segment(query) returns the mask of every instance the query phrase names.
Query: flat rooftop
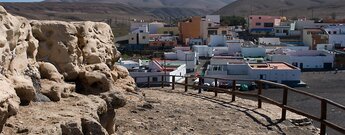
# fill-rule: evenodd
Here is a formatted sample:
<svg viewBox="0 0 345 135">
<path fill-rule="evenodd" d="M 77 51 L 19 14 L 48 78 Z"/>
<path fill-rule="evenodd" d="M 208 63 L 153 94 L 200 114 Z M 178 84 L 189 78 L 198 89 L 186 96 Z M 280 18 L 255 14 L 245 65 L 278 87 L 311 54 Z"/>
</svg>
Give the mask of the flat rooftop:
<svg viewBox="0 0 345 135">
<path fill-rule="evenodd" d="M 259 70 L 293 70 L 297 69 L 297 68 L 291 65 L 281 62 L 280 63 L 276 62 L 274 63 L 253 63 L 249 64 L 252 69 Z"/>
</svg>

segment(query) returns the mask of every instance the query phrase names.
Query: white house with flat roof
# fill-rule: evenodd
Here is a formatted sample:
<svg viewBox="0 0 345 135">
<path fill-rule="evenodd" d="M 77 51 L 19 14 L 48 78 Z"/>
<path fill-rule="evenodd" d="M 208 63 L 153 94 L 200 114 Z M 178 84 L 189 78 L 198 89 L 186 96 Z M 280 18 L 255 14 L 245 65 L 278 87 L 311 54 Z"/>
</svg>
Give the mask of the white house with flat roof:
<svg viewBox="0 0 345 135">
<path fill-rule="evenodd" d="M 324 69 L 329 70 L 333 68 L 334 59 L 334 55 L 324 51 L 310 50 L 299 51 L 287 49 L 277 49 L 267 54 L 268 56 L 268 60 L 275 62 L 275 61 L 284 62 L 291 64 L 304 70 L 317 70 Z"/>
<path fill-rule="evenodd" d="M 207 69 L 205 73 L 205 77 L 211 77 L 222 78 L 235 79 L 262 80 L 267 80 L 280 83 L 291 85 L 295 85 L 300 83 L 301 70 L 294 66 L 284 62 L 272 62 L 250 63 L 246 61 L 240 57 L 232 57 L 215 57 L 211 59 L 210 64 Z M 204 81 L 211 84 L 213 80 L 209 79 Z"/>
</svg>

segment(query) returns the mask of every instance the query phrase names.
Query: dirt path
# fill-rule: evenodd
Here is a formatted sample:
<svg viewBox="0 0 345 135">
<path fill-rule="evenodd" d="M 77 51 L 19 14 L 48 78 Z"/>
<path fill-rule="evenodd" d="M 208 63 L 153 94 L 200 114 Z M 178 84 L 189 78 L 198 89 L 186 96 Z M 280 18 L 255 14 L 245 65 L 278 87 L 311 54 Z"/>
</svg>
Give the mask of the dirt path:
<svg viewBox="0 0 345 135">
<path fill-rule="evenodd" d="M 181 89 L 173 91 L 169 89 L 155 88 L 157 89 L 143 89 L 148 104 L 141 106 L 132 105 L 118 110 L 116 125 L 120 125 L 117 128 L 117 134 L 153 134 L 158 135 L 181 134 L 208 134 L 221 135 L 225 134 L 242 135 L 260 135 L 291 134 L 291 135 L 300 134 L 306 135 L 317 134 L 318 130 L 311 126 L 296 126 L 288 120 L 279 123 L 281 109 L 275 106 L 263 103 L 263 109 L 257 109 L 256 107 L 257 103 L 253 101 L 237 98 L 236 102 L 230 102 L 230 96 L 225 94 L 221 94 L 217 97 L 213 97 L 213 93 L 196 94 L 196 90 L 189 93 L 184 93 Z M 301 116 L 288 112 L 287 119 L 301 119 Z"/>
</svg>

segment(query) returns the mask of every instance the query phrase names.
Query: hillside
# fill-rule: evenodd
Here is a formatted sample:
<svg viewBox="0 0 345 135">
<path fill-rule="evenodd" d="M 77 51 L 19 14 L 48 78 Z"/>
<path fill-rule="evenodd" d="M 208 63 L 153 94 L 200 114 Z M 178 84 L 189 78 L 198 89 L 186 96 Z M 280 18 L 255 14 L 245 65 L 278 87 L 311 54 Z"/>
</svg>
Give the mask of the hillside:
<svg viewBox="0 0 345 135">
<path fill-rule="evenodd" d="M 317 134 L 318 130 L 311 125 L 301 126 L 295 126 L 292 119 L 304 119 L 304 117 L 288 112 L 288 120 L 279 123 L 280 115 L 281 108 L 268 104 L 264 103 L 263 109 L 256 109 L 257 102 L 240 98 L 237 98 L 236 102 L 230 102 L 229 95 L 225 94 L 220 94 L 219 97 L 214 97 L 213 93 L 195 94 L 195 91 L 187 92 L 180 88 L 173 91 L 169 88 L 154 88 L 150 89 L 142 89 L 147 103 L 143 106 L 127 106 L 116 111 L 120 117 L 114 122 L 118 124 L 116 133 L 121 134 L 128 134 L 167 135 L 171 134 L 184 135 L 205 135 L 209 134 L 218 135 L 280 135 L 284 134 L 291 135 L 312 135 Z"/>
<path fill-rule="evenodd" d="M 334 15 L 338 18 L 345 18 L 345 11 L 343 10 L 345 6 L 345 0 L 239 0 L 228 5 L 222 8 L 213 14 L 230 15 L 247 16 L 251 14 L 272 15 L 282 15 L 290 17 L 322 17 L 322 18 L 334 16 Z"/>
<path fill-rule="evenodd" d="M 59 2 L 55 3 L 51 2 L 39 2 L 37 3 L 0 3 L 6 10 L 12 14 L 22 16 L 30 19 L 39 20 L 52 20 L 75 21 L 100 21 L 107 22 L 111 21 L 111 25 L 113 29 L 115 36 L 120 36 L 124 35 L 128 33 L 129 25 L 130 20 L 134 19 L 141 20 L 163 20 L 168 21 L 168 19 L 176 19 L 191 16 L 205 15 L 214 12 L 214 10 L 201 9 L 179 8 L 140 8 L 127 5 L 119 3 L 115 4 L 109 3 L 73 3 Z"/>
<path fill-rule="evenodd" d="M 100 0 L 96 1 L 92 0 L 45 0 L 45 2 L 75 2 L 82 3 L 80 2 L 87 3 L 118 3 L 139 7 L 145 7 L 158 8 L 167 7 L 184 8 L 188 8 L 207 9 L 216 10 L 236 0 L 211 0 L 213 1 L 207 0 Z"/>
<path fill-rule="evenodd" d="M 102 21 L 105 19 L 114 18 L 116 17 L 120 19 L 128 20 L 129 17 L 134 18 L 149 19 L 153 18 L 152 14 L 148 13 L 142 9 L 129 6 L 122 4 L 110 4 L 100 3 L 96 4 L 86 3 L 0 3 L 8 12 L 18 15 L 26 17 L 30 19 L 47 20 L 56 20 L 79 21 L 83 20 L 98 21 Z"/>
</svg>

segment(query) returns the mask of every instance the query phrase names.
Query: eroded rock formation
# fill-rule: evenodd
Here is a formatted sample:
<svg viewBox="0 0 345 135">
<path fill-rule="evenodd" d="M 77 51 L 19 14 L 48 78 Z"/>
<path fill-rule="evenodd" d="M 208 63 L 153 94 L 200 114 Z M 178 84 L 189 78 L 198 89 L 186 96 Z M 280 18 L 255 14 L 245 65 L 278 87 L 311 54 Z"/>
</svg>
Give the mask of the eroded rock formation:
<svg viewBox="0 0 345 135">
<path fill-rule="evenodd" d="M 135 88 L 134 80 L 129 75 L 128 71 L 124 68 L 113 64 L 120 58 L 120 54 L 114 45 L 114 38 L 111 29 L 107 24 L 98 22 L 72 22 L 50 21 L 30 21 L 24 18 L 10 15 L 4 8 L 0 6 L 0 96 L 0 130 L 5 134 L 25 133 L 52 134 L 113 134 L 115 130 L 115 109 L 122 107 L 128 102 L 133 102 L 138 103 L 142 100 Z"/>
</svg>

